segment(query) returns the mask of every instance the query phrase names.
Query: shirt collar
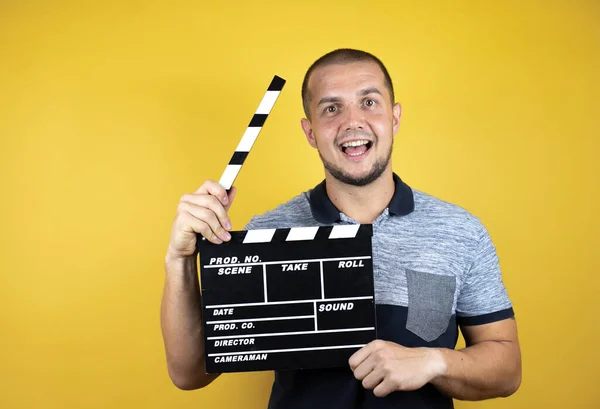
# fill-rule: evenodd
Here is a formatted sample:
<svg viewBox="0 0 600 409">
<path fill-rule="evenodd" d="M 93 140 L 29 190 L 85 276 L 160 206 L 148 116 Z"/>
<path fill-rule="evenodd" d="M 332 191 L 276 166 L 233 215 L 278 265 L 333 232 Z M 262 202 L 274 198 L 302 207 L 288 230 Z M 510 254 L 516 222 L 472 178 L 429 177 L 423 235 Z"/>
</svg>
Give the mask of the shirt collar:
<svg viewBox="0 0 600 409">
<path fill-rule="evenodd" d="M 329 198 L 326 191 L 326 183 L 324 179 L 323 181 L 312 189 L 309 193 L 309 198 L 311 210 L 314 218 L 319 222 L 325 224 L 332 224 L 341 220 L 340 211 L 334 205 Z M 398 175 L 394 173 L 393 178 L 395 186 L 394 194 L 387 208 L 390 214 L 400 216 L 404 216 L 410 214 L 414 209 L 414 202 L 413 191 L 407 184 L 402 181 Z"/>
</svg>

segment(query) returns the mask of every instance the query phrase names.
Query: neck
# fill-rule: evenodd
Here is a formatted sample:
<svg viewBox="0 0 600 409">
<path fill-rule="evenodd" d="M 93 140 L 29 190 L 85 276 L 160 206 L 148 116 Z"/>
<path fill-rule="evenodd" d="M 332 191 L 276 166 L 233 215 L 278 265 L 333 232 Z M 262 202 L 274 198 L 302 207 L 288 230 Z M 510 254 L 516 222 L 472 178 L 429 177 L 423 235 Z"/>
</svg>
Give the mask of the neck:
<svg viewBox="0 0 600 409">
<path fill-rule="evenodd" d="M 326 174 L 326 186 L 327 194 L 332 203 L 342 212 L 349 217 L 361 224 L 370 224 L 380 215 L 389 204 L 394 194 L 395 186 L 391 169 L 387 169 L 377 180 L 366 186 L 354 186 L 345 184 L 332 177 L 327 171 Z"/>
</svg>

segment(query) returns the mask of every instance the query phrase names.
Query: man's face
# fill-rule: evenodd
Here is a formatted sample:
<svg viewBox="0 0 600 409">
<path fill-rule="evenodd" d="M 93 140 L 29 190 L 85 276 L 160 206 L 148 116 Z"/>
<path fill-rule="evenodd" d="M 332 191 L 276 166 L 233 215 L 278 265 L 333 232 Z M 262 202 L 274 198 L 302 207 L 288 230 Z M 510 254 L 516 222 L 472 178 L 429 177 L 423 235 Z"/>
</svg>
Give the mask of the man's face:
<svg viewBox="0 0 600 409">
<path fill-rule="evenodd" d="M 383 72 L 375 62 L 356 62 L 345 64 L 333 64 L 318 68 L 310 76 L 308 87 L 311 98 L 310 103 L 311 120 L 303 119 L 302 126 L 309 143 L 318 150 L 327 172 L 343 183 L 358 186 L 366 185 L 377 179 L 388 167 L 392 149 L 393 138 L 399 128 L 400 112 L 399 104 L 392 105 L 389 91 L 385 85 Z"/>
</svg>

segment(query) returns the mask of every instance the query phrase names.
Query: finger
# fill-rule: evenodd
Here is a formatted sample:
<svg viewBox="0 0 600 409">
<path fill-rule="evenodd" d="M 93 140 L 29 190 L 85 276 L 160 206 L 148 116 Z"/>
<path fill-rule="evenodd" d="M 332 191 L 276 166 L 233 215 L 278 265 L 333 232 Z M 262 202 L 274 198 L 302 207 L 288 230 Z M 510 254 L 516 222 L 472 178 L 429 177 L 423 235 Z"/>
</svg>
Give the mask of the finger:
<svg viewBox="0 0 600 409">
<path fill-rule="evenodd" d="M 376 366 L 375 360 L 371 359 L 371 355 L 362 362 L 353 370 L 354 376 L 357 380 L 361 380 L 365 379 L 368 375 L 372 373 Z"/>
<path fill-rule="evenodd" d="M 383 347 L 382 342 L 384 341 L 379 340 L 375 340 L 366 345 L 357 351 L 349 358 L 349 362 L 350 368 L 354 371 L 364 360 L 368 358 L 370 354 L 379 349 Z"/>
<path fill-rule="evenodd" d="M 366 389 L 371 390 L 378 386 L 384 379 L 384 375 L 382 371 L 376 369 L 372 371 L 362 380 L 362 386 Z"/>
<path fill-rule="evenodd" d="M 215 244 L 220 244 L 223 242 L 213 231 L 208 224 L 201 220 L 193 216 L 189 212 L 185 212 L 181 214 L 181 219 L 184 226 L 183 229 L 188 232 L 201 234 L 204 237 L 211 242 Z"/>
<path fill-rule="evenodd" d="M 226 210 L 229 210 L 233 202 L 237 189 L 236 187 L 232 186 L 229 191 L 228 194 L 228 203 L 225 207 Z"/>
<path fill-rule="evenodd" d="M 204 194 L 186 194 L 181 197 L 181 202 L 189 203 L 195 207 L 201 207 L 210 209 L 217 217 L 221 226 L 225 229 L 230 230 L 232 227 L 231 222 L 228 215 L 226 210 L 221 203 L 215 196 Z"/>
<path fill-rule="evenodd" d="M 384 397 L 388 395 L 396 390 L 394 384 L 390 379 L 384 378 L 373 390 L 374 395 L 377 397 Z"/>
<path fill-rule="evenodd" d="M 223 228 L 214 212 L 210 209 L 187 202 L 181 202 L 179 206 L 182 211 L 186 212 L 195 218 L 207 224 L 211 231 L 205 235 L 204 232 L 198 232 L 208 239 L 214 234 L 222 241 L 227 241 L 231 239 L 231 235 Z"/>
<path fill-rule="evenodd" d="M 230 233 L 222 226 L 217 217 L 215 213 L 208 209 L 204 207 L 191 205 L 191 210 L 190 212 L 193 216 L 207 224 L 215 235 L 219 237 L 223 241 L 229 241 L 231 237 Z"/>
<path fill-rule="evenodd" d="M 372 348 L 369 343 L 357 351 L 350 357 L 348 362 L 350 367 L 352 371 L 355 371 L 364 360 L 370 355 Z"/>
<path fill-rule="evenodd" d="M 201 194 L 209 194 L 215 196 L 221 202 L 223 206 L 227 206 L 229 203 L 229 196 L 227 192 L 224 187 L 217 182 L 212 180 L 208 180 L 194 193 Z"/>
</svg>

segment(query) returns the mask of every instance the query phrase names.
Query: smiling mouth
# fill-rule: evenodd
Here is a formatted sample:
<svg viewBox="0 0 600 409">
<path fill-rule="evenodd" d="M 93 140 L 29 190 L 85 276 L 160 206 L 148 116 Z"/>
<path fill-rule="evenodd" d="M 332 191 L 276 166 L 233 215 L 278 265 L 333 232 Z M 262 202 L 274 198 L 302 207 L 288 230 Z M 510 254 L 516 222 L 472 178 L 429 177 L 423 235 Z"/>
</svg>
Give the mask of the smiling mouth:
<svg viewBox="0 0 600 409">
<path fill-rule="evenodd" d="M 358 157 L 365 154 L 372 146 L 372 142 L 367 140 L 354 140 L 356 141 L 351 141 L 344 143 L 340 145 L 340 150 L 346 155 L 353 157 Z"/>
</svg>

